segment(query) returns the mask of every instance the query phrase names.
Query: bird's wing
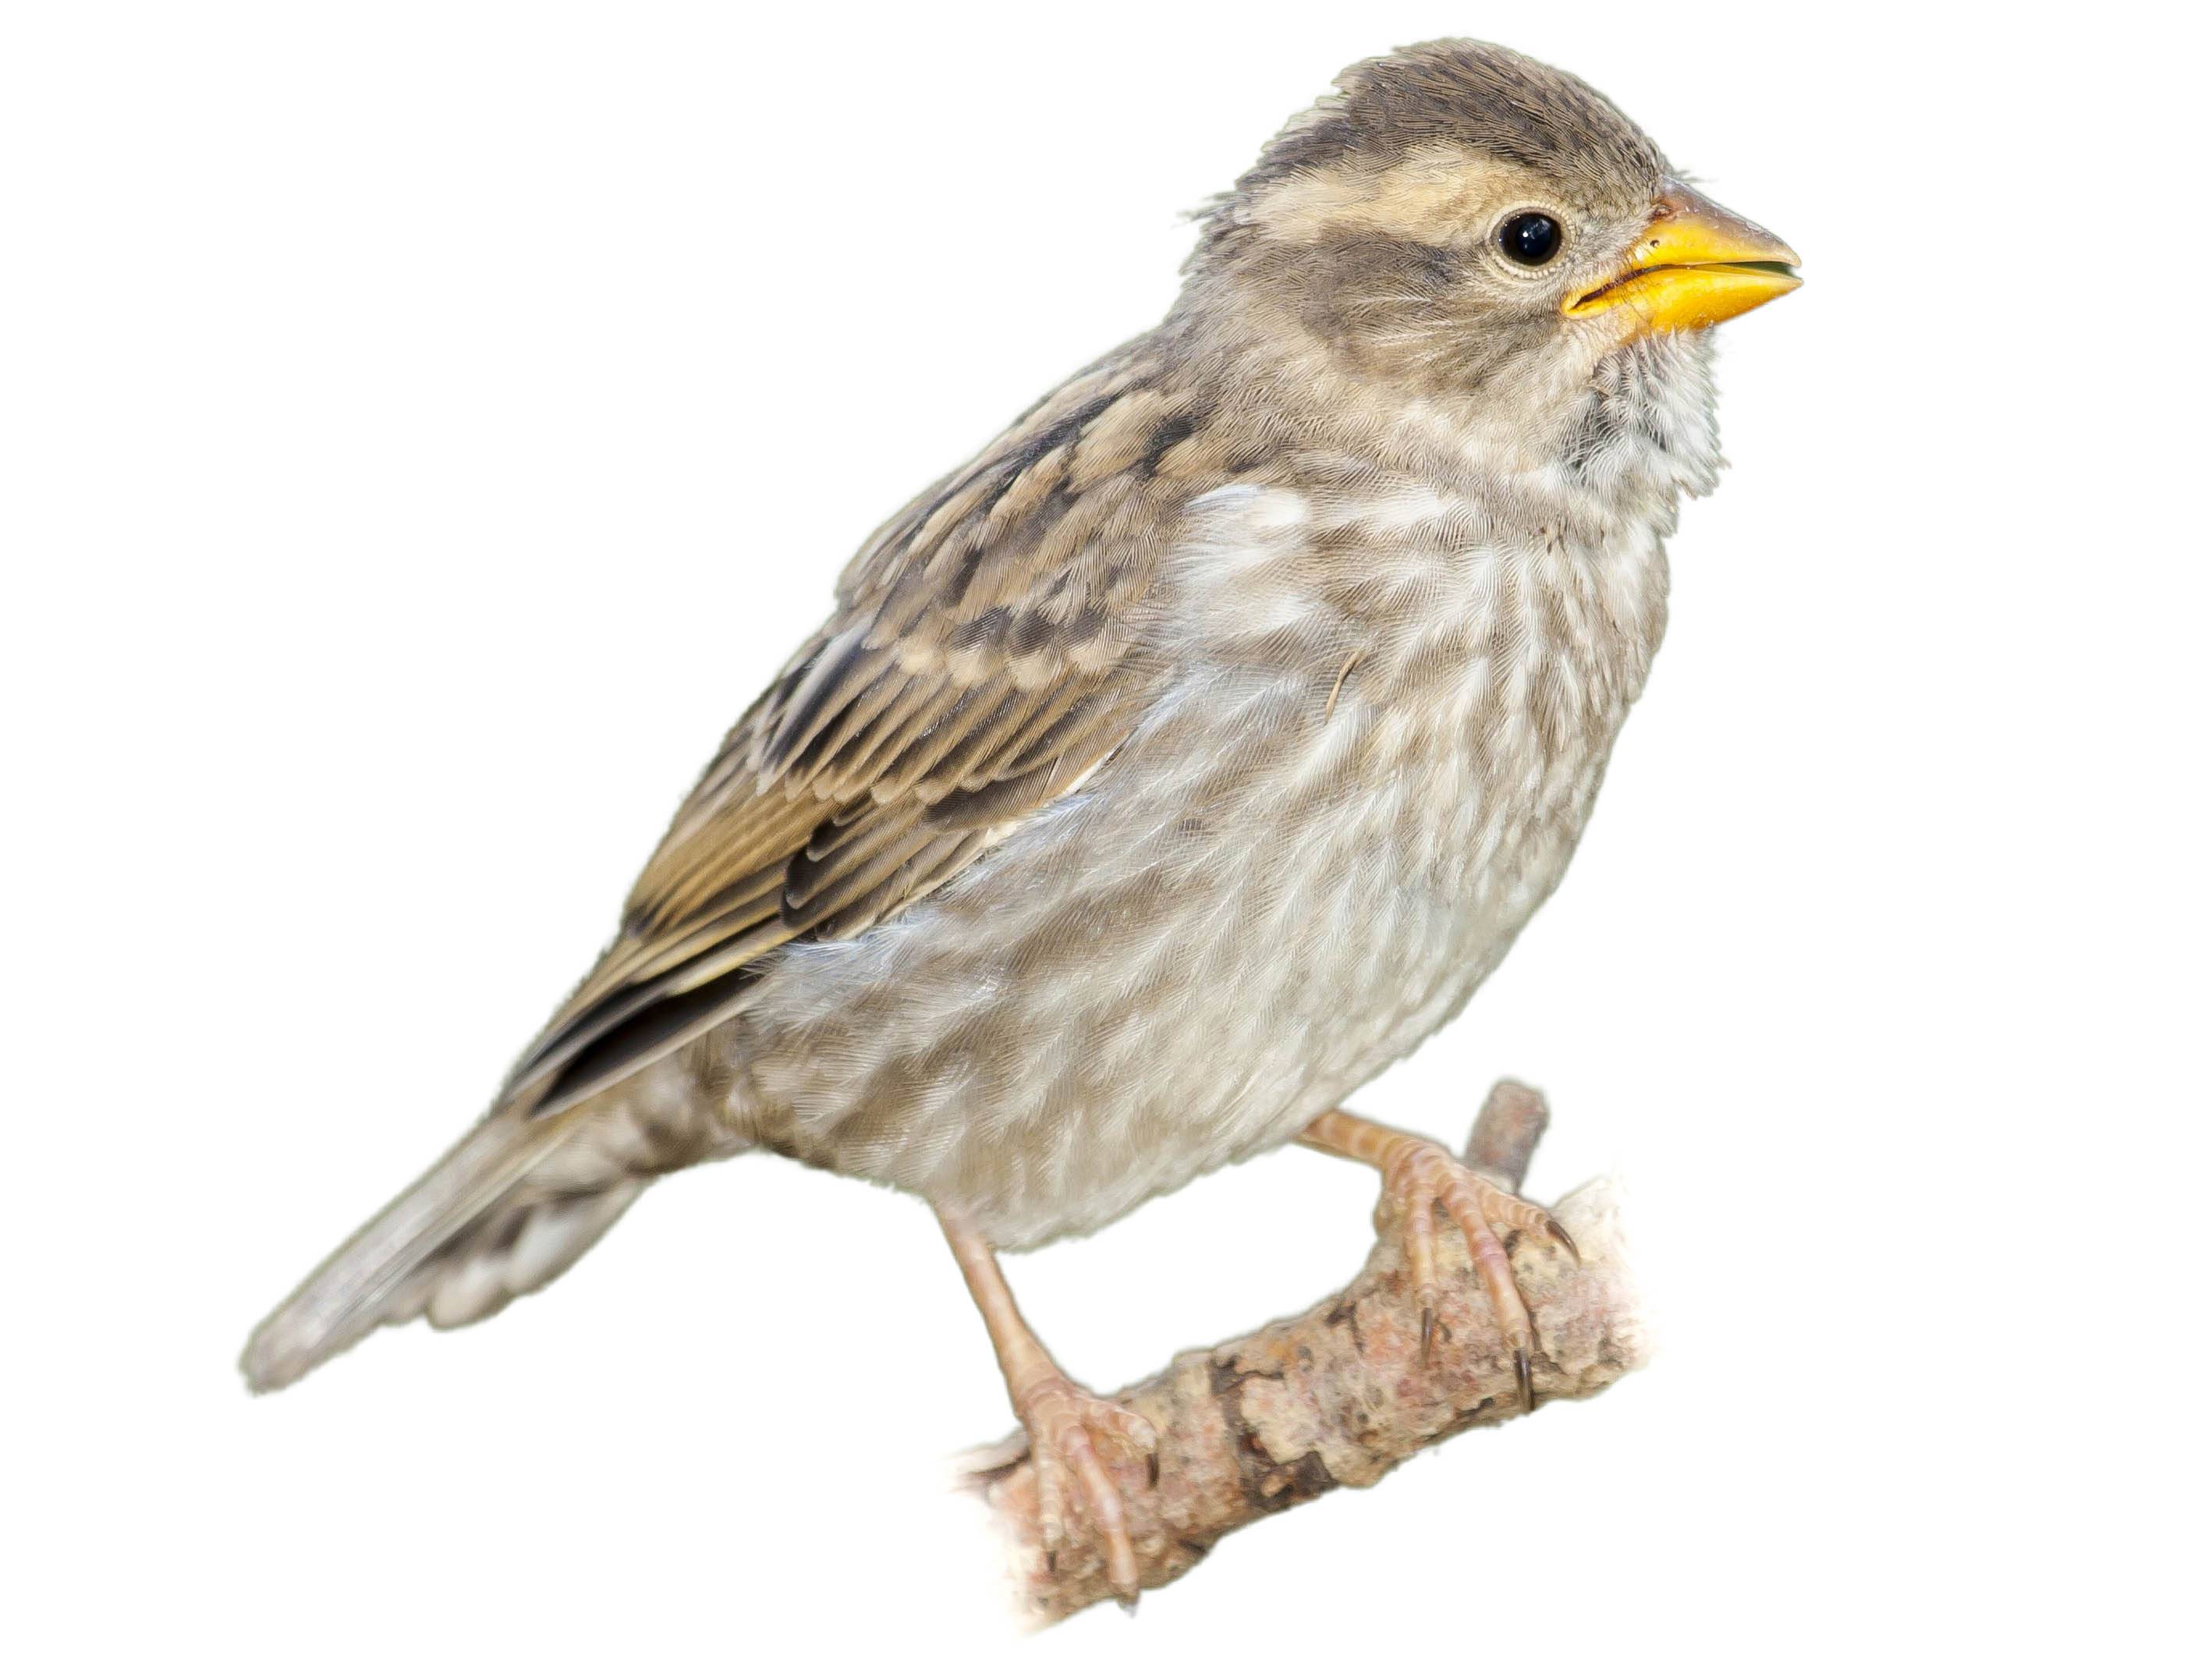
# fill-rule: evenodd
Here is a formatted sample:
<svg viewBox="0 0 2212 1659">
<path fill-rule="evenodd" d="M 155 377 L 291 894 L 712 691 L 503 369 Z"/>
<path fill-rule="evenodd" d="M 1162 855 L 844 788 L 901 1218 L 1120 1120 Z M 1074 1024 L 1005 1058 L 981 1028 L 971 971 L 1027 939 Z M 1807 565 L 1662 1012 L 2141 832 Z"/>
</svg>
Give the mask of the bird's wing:
<svg viewBox="0 0 2212 1659">
<path fill-rule="evenodd" d="M 1211 460 L 1187 403 L 1160 387 L 1143 359 L 1123 357 L 1077 378 L 1036 407 L 981 456 L 886 524 L 844 573 L 836 614 L 731 732 L 633 889 L 617 939 L 518 1063 L 502 1098 L 544 1114 L 597 1092 L 726 1018 L 768 953 L 796 939 L 849 939 L 951 878 L 1029 814 L 1079 785 L 1125 738 L 1149 699 L 1156 674 L 1141 647 L 1141 626 L 1174 526 Z"/>
</svg>

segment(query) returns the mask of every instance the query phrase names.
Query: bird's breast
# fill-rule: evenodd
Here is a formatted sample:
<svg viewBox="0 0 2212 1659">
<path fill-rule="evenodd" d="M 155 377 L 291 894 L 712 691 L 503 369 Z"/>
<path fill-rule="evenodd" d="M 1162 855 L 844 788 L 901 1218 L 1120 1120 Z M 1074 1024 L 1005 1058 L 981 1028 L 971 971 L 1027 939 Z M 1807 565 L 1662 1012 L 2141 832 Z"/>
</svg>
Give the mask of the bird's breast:
<svg viewBox="0 0 2212 1659">
<path fill-rule="evenodd" d="M 1494 509 L 1476 495 L 1388 475 L 1355 475 L 1328 488 L 1231 487 L 1195 504 L 1194 536 L 1182 555 L 1172 658 L 1185 665 L 1182 701 L 1216 702 L 1247 729 L 1253 748 L 1274 745 L 1287 807 L 1334 801 L 1356 812 L 1399 796 L 1424 824 L 1464 827 L 1474 845 L 1462 850 L 1480 867 L 1486 842 L 1517 823 L 1562 815 L 1577 820 L 1627 709 L 1642 690 L 1664 624 L 1667 574 L 1660 526 L 1630 526 L 1599 541 L 1579 539 L 1565 526 Z"/>
<path fill-rule="evenodd" d="M 1281 1021 L 1306 1043 L 1299 1062 L 1321 1094 L 1352 1087 L 1415 1045 L 1460 1007 L 1559 881 L 1589 817 L 1615 736 L 1644 682 L 1663 626 L 1667 575 L 1658 525 L 1593 544 L 1544 522 L 1516 523 L 1474 495 L 1407 480 L 1368 477 L 1326 489 L 1235 489 L 1199 504 L 1195 534 L 1180 568 L 1180 678 L 1131 766 L 1181 768 L 1186 774 L 1168 793 L 1192 804 L 1188 823 L 1217 826 L 1210 855 L 1222 862 L 1221 908 L 1240 916 L 1255 959 L 1329 962 L 1331 975 L 1255 972 L 1255 1022 Z"/>
</svg>

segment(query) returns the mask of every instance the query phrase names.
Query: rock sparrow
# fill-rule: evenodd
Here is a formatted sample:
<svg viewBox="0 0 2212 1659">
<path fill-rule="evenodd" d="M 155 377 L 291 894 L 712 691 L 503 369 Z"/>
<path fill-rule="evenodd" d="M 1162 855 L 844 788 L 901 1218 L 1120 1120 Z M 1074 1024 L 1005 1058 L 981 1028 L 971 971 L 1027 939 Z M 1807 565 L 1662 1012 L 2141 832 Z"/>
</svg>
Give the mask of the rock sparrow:
<svg viewBox="0 0 2212 1659">
<path fill-rule="evenodd" d="M 1088 1524 L 1126 1592 L 1137 1578 L 1115 1467 L 1144 1463 L 1150 1426 L 1071 1383 L 1019 1318 L 993 1255 L 1091 1230 L 1215 1167 L 1297 1140 L 1377 1166 L 1424 1309 L 1434 1301 L 1437 1212 L 1466 1237 L 1528 1393 L 1536 1345 L 1498 1234 L 1549 1222 L 1426 1140 L 1346 1115 L 1340 1103 L 1458 1012 L 1562 876 L 1661 636 L 1678 504 L 1712 487 L 1718 462 L 1707 328 L 1796 287 L 1788 246 L 1688 189 L 1640 130 L 1583 82 L 1492 46 L 1444 40 L 1354 66 L 1207 211 L 1179 299 L 1160 325 L 1073 377 L 878 531 L 843 574 L 835 611 L 732 730 L 635 886 L 613 945 L 518 1063 L 489 1115 L 264 1322 L 242 1361 L 255 1389 L 283 1387 L 385 1322 L 481 1320 L 575 1261 L 659 1175 L 756 1148 L 911 1191 L 934 1206 L 989 1328 L 1048 1491 L 1048 1528 Z"/>
</svg>

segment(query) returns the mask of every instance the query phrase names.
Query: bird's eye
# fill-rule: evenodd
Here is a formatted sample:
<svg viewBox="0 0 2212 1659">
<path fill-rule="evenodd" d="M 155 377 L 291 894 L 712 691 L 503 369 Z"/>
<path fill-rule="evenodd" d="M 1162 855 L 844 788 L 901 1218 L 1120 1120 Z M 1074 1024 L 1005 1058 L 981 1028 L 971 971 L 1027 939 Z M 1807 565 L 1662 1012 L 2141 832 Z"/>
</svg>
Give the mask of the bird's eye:
<svg viewBox="0 0 2212 1659">
<path fill-rule="evenodd" d="M 1540 266 L 1549 261 L 1558 251 L 1562 240 L 1559 226 L 1553 218 L 1540 213 L 1529 212 L 1515 216 L 1505 222 L 1499 229 L 1498 239 L 1503 252 L 1514 262 L 1529 266 Z"/>
</svg>

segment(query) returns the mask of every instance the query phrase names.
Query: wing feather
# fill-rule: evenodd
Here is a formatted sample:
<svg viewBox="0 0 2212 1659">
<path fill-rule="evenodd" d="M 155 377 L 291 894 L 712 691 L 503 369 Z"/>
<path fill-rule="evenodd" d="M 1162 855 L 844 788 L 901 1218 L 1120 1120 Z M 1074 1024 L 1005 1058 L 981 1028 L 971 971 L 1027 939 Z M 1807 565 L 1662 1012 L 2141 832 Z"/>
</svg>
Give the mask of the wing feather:
<svg viewBox="0 0 2212 1659">
<path fill-rule="evenodd" d="M 1125 739 L 1155 693 L 1161 670 L 1142 647 L 1165 552 L 1185 503 L 1218 478 L 1159 465 L 1171 445 L 1185 454 L 1200 415 L 1159 385 L 1156 364 L 1133 352 L 1069 382 L 969 465 L 884 526 L 855 558 L 839 583 L 837 611 L 727 737 L 633 889 L 617 939 L 516 1066 L 506 1097 L 550 1112 L 587 1096 L 727 1018 L 784 944 L 855 936 L 960 873 L 1038 809 L 1082 785 Z"/>
</svg>

